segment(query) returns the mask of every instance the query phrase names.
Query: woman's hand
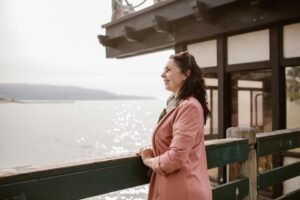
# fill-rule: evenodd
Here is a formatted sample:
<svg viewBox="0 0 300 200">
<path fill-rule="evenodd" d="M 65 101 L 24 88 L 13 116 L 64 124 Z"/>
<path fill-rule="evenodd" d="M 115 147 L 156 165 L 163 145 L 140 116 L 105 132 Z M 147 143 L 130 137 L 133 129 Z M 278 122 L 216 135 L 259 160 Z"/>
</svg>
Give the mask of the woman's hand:
<svg viewBox="0 0 300 200">
<path fill-rule="evenodd" d="M 153 162 L 154 157 L 153 150 L 152 148 L 146 147 L 147 148 L 142 148 L 140 151 L 142 159 L 144 164 L 149 167 L 152 168 Z"/>
</svg>

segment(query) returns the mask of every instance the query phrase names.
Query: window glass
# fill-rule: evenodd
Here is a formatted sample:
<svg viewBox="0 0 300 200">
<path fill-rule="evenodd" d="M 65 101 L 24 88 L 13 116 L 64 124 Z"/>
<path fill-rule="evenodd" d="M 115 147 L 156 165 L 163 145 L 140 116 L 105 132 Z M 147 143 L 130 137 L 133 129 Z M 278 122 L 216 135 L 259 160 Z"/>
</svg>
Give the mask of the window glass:
<svg viewBox="0 0 300 200">
<path fill-rule="evenodd" d="M 300 66 L 296 67 L 286 67 L 286 98 L 287 96 L 286 103 L 286 127 L 289 128 L 300 128 L 300 115 L 299 117 L 300 109 Z"/>
<path fill-rule="evenodd" d="M 211 112 L 211 116 L 208 119 L 204 128 L 205 130 L 205 135 L 206 139 L 210 139 L 217 138 L 218 136 L 218 79 L 216 78 L 216 74 L 212 75 L 208 75 L 207 77 L 209 78 L 205 78 L 205 80 L 207 88 L 207 99 L 209 108 Z"/>
<path fill-rule="evenodd" d="M 263 132 L 272 130 L 272 119 L 271 78 L 271 70 L 259 70 L 257 71 L 252 71 L 232 73 L 232 126 L 247 127 L 252 127 L 256 128 L 257 132 Z"/>
<path fill-rule="evenodd" d="M 244 63 L 262 61 L 269 60 L 269 30 L 267 29 L 268 30 L 264 30 L 247 33 L 228 37 L 228 64 L 233 64 Z"/>
<path fill-rule="evenodd" d="M 295 23 L 297 24 L 293 24 L 285 26 L 284 25 L 283 31 L 283 35 L 284 45 L 283 49 L 284 49 L 283 53 L 285 58 L 300 57 L 300 23 Z"/>
<path fill-rule="evenodd" d="M 211 40 L 209 41 L 201 42 L 187 45 L 187 49 L 190 53 L 194 55 L 196 60 L 198 64 L 201 68 L 206 67 L 210 67 L 217 66 L 217 47 L 216 49 L 217 44 L 216 40 Z"/>
</svg>

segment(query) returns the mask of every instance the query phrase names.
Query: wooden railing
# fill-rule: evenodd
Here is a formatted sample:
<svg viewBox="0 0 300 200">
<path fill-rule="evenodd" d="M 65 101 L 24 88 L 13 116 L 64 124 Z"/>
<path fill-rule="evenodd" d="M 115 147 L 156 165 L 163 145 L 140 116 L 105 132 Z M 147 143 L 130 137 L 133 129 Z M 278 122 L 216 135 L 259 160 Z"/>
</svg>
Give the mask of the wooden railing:
<svg viewBox="0 0 300 200">
<path fill-rule="evenodd" d="M 145 184 L 149 182 L 148 169 L 143 164 L 140 157 L 133 154 L 120 157 L 107 159 L 91 160 L 44 167 L 30 167 L 0 170 L 0 200 L 61 200 L 80 199 L 90 197 Z M 241 178 L 236 180 L 231 181 L 213 188 L 213 199 L 239 199 L 243 198 L 252 199 L 257 199 L 257 188 L 262 188 L 273 184 L 299 175 L 300 171 L 299 163 L 292 164 L 271 170 L 262 174 L 257 175 L 256 162 L 256 157 L 280 152 L 300 146 L 300 129 L 294 130 L 287 130 L 261 134 L 258 135 L 256 144 L 255 130 L 251 129 L 246 129 L 232 128 L 227 130 L 227 134 L 229 138 L 225 139 L 206 141 L 206 147 L 208 162 L 208 168 L 220 167 L 229 164 L 237 162 L 241 164 Z M 281 198 L 298 197 L 300 193 L 299 189 Z M 277 180 L 272 180 L 275 175 Z M 258 150 L 256 153 L 255 144 Z M 271 146 L 272 151 L 267 146 Z"/>
</svg>

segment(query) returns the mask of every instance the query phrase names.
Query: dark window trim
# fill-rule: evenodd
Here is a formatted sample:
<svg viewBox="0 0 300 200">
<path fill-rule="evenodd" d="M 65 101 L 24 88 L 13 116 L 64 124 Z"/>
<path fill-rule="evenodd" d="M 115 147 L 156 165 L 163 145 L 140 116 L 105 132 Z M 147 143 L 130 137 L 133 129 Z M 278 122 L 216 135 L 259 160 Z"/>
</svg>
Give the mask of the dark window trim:
<svg viewBox="0 0 300 200">
<path fill-rule="evenodd" d="M 234 72 L 243 71 L 256 70 L 260 70 L 267 69 L 271 68 L 270 63 L 270 61 L 259 61 L 257 62 L 245 63 L 237 64 L 227 65 L 225 69 L 226 69 L 226 72 Z"/>
<path fill-rule="evenodd" d="M 300 57 L 296 57 L 292 58 L 285 58 L 281 59 L 281 66 L 284 67 L 288 67 L 286 66 L 291 67 L 300 66 Z"/>
</svg>

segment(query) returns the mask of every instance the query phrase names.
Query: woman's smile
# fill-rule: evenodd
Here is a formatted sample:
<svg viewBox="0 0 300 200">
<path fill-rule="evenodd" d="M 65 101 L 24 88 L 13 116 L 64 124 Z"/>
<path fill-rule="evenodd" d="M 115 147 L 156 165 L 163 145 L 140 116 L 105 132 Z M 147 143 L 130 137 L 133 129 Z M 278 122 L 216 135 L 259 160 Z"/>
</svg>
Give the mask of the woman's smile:
<svg viewBox="0 0 300 200">
<path fill-rule="evenodd" d="M 178 92 L 183 84 L 186 78 L 186 74 L 182 73 L 180 69 L 172 58 L 167 63 L 161 76 L 163 78 L 164 84 L 166 89 L 172 92 L 176 96 Z"/>
</svg>

